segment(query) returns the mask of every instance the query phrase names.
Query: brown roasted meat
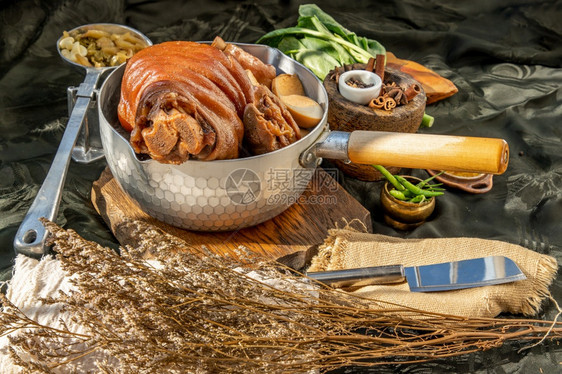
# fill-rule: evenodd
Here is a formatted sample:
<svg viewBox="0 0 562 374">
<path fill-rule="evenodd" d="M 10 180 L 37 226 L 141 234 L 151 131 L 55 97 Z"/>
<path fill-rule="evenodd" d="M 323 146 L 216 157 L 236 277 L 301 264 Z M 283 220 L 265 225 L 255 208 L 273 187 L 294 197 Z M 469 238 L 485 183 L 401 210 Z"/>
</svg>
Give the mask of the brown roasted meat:
<svg viewBox="0 0 562 374">
<path fill-rule="evenodd" d="M 252 98 L 252 87 L 245 72 L 237 62 L 211 46 L 192 42 L 166 42 L 145 49 L 135 55 L 127 65 L 122 82 L 121 91 L 121 98 L 118 109 L 119 118 L 123 126 L 131 131 L 131 143 L 136 152 L 150 155 L 153 159 L 170 163 L 180 163 L 190 158 L 207 160 L 236 158 L 243 139 L 244 129 L 241 119 L 246 103 Z"/>
<path fill-rule="evenodd" d="M 216 37 L 213 42 L 212 45 L 218 49 L 222 50 L 226 54 L 235 58 L 242 66 L 245 70 L 249 70 L 260 84 L 267 86 L 265 87 L 271 88 L 271 82 L 276 76 L 276 71 L 275 67 L 264 63 L 256 57 L 248 53 L 241 48 L 233 44 L 226 43 L 222 38 Z"/>
<path fill-rule="evenodd" d="M 298 126 L 289 112 L 276 96 L 266 87 L 262 85 L 255 89 L 253 102 L 247 105 L 244 113 L 245 135 L 245 142 L 247 146 L 253 154 L 264 154 L 284 147 L 300 139 L 300 131 Z"/>
<path fill-rule="evenodd" d="M 247 73 L 237 58 L 207 44 L 177 41 L 167 42 L 149 47 L 136 54 L 128 63 L 123 76 L 118 114 L 122 127 L 131 132 L 130 143 L 137 153 L 147 154 L 160 162 L 178 164 L 190 159 L 209 160 L 237 158 L 248 146 L 251 153 L 262 153 L 280 148 L 300 138 L 299 132 L 291 117 L 287 119 L 287 111 L 278 101 L 274 102 L 268 89 L 264 87 L 255 88 L 251 83 Z M 259 60 L 253 62 L 255 72 L 267 71 L 268 67 Z M 247 52 L 241 51 L 239 58 L 248 59 Z"/>
</svg>

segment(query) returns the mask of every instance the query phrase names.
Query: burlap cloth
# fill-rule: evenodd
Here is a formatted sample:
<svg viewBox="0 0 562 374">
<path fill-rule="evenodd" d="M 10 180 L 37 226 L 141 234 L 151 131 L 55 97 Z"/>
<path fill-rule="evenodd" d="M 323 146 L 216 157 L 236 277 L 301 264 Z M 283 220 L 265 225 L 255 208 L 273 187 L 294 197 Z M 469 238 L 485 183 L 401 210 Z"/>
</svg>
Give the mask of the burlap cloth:
<svg viewBox="0 0 562 374">
<path fill-rule="evenodd" d="M 532 251 L 520 246 L 501 241 L 470 238 L 404 239 L 375 234 L 368 234 L 346 229 L 335 229 L 330 231 L 329 235 L 312 261 L 309 271 L 321 271 L 373 266 L 402 264 L 406 266 L 421 265 L 496 255 L 506 256 L 514 261 L 524 273 L 528 279 L 511 283 L 460 290 L 424 293 L 418 292 L 410 292 L 407 283 L 367 286 L 349 291 L 355 294 L 373 299 L 373 308 L 396 309 L 391 303 L 431 312 L 470 317 L 494 317 L 503 312 L 530 316 L 538 312 L 544 299 L 550 296 L 548 288 L 556 276 L 558 264 L 555 258 Z"/>
</svg>

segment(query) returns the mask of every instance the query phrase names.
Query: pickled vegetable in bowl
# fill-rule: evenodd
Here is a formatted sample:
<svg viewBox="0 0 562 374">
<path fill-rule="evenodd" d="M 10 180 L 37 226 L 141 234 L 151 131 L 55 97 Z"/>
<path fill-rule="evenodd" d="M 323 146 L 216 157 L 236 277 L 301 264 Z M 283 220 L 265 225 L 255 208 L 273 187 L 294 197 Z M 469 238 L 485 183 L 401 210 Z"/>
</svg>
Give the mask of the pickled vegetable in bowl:
<svg viewBox="0 0 562 374">
<path fill-rule="evenodd" d="M 94 68 L 119 66 L 133 56 L 135 53 L 148 46 L 146 42 L 130 32 L 118 33 L 113 33 L 106 30 L 89 28 L 87 29 L 77 29 L 70 32 L 64 31 L 63 35 L 58 44 L 62 56 L 74 62 L 87 67 L 96 67 Z"/>
</svg>

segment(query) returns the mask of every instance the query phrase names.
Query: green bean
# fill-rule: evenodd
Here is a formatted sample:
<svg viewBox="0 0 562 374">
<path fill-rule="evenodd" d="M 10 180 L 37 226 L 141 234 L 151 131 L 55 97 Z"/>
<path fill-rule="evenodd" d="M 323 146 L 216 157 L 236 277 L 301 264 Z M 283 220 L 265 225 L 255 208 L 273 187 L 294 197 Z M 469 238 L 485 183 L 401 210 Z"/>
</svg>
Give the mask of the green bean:
<svg viewBox="0 0 562 374">
<path fill-rule="evenodd" d="M 371 165 L 380 172 L 398 191 L 402 191 L 406 190 L 405 186 L 401 185 L 391 173 L 381 165 Z"/>
<path fill-rule="evenodd" d="M 423 195 L 427 197 L 439 196 L 444 194 L 443 192 L 439 191 L 432 191 L 424 190 L 414 185 L 401 176 L 395 176 L 395 177 L 404 187 L 410 191 L 415 195 Z"/>
</svg>

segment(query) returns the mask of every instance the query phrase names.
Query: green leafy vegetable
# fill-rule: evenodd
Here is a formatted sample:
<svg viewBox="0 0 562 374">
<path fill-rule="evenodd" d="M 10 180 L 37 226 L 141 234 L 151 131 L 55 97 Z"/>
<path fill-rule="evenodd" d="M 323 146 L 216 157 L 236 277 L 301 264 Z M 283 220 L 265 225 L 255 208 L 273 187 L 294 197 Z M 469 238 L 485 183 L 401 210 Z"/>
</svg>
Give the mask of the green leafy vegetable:
<svg viewBox="0 0 562 374">
<path fill-rule="evenodd" d="M 299 7 L 299 18 L 296 26 L 272 31 L 261 37 L 256 43 L 264 44 L 275 47 L 306 66 L 317 76 L 322 80 L 335 67 L 356 63 L 367 63 L 370 57 L 374 57 L 378 54 L 386 54 L 385 48 L 377 41 L 358 36 L 341 25 L 329 15 L 321 10 L 316 4 L 306 4 Z"/>
</svg>

